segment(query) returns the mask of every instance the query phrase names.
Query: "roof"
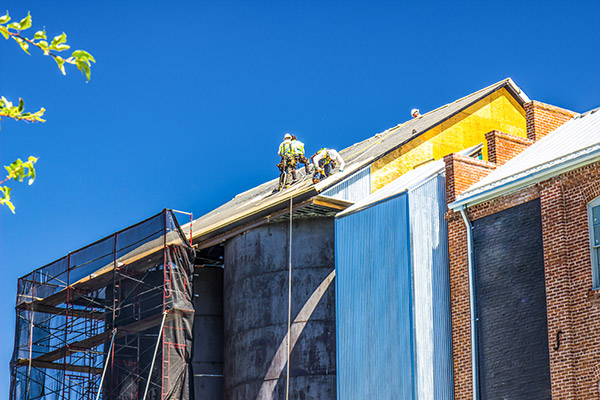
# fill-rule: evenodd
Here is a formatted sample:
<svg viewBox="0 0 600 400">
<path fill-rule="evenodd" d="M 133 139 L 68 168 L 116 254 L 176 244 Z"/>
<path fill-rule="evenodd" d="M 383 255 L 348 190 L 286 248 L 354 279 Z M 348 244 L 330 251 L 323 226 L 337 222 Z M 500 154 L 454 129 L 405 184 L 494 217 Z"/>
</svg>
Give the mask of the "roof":
<svg viewBox="0 0 600 400">
<path fill-rule="evenodd" d="M 387 185 L 349 207 L 345 210 L 337 214 L 336 218 L 343 217 L 363 210 L 382 202 L 417 188 L 434 177 L 445 172 L 445 164 L 443 159 L 441 160 L 433 161 L 409 171 L 391 182 Z M 464 150 L 458 153 L 466 156 L 470 156 L 483 148 L 483 144 L 478 145 Z"/>
<path fill-rule="evenodd" d="M 331 176 L 315 185 L 307 177 L 290 188 L 273 194 L 273 190 L 277 187 L 278 178 L 271 180 L 261 185 L 239 194 L 231 200 L 218 208 L 193 221 L 195 243 L 203 242 L 230 229 L 237 228 L 250 220 L 268 216 L 271 212 L 288 207 L 291 199 L 294 204 L 315 196 L 370 164 L 450 118 L 490 94 L 504 88 L 522 105 L 530 99 L 508 78 L 439 108 L 403 123 L 346 148 L 339 152 L 346 162 L 345 171 Z"/>
<path fill-rule="evenodd" d="M 459 195 L 453 203 L 448 206 L 452 209 L 456 209 L 466 205 L 474 205 L 547 179 L 563 173 L 600 160 L 600 107 L 575 117 L 566 123 L 538 141 Z"/>
</svg>

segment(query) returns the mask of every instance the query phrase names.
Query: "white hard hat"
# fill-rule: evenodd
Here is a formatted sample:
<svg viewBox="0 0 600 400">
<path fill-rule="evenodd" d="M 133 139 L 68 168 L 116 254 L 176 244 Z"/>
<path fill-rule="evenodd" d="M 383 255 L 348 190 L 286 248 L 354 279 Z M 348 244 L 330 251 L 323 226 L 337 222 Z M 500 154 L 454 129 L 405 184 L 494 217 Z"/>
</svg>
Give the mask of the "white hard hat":
<svg viewBox="0 0 600 400">
<path fill-rule="evenodd" d="M 411 110 L 411 114 L 412 116 L 419 115 L 419 109 L 414 108 Z"/>
<path fill-rule="evenodd" d="M 291 139 L 291 135 L 288 133 L 287 132 L 284 136 L 284 140 L 287 139 Z"/>
</svg>

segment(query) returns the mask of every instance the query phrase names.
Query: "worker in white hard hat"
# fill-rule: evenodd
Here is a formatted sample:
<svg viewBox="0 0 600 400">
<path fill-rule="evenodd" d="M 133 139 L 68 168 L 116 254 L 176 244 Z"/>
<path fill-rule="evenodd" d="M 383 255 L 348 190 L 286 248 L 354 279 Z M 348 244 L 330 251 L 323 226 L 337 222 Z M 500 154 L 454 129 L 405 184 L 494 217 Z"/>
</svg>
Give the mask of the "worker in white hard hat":
<svg viewBox="0 0 600 400">
<path fill-rule="evenodd" d="M 316 183 L 332 174 L 334 169 L 339 165 L 339 172 L 343 172 L 345 167 L 345 163 L 343 159 L 335 149 L 322 148 L 311 157 L 315 169 L 315 173 L 313 177 L 313 183 Z"/>
<path fill-rule="evenodd" d="M 295 135 L 291 136 L 293 154 L 295 159 L 296 165 L 300 164 L 304 164 L 305 176 L 307 176 L 310 172 L 310 162 L 305 156 L 304 143 L 298 140 Z M 293 174 L 294 181 L 298 178 L 296 176 L 296 172 L 294 169 Z"/>
<path fill-rule="evenodd" d="M 295 174 L 296 165 L 293 148 L 292 141 L 292 135 L 288 133 L 285 133 L 283 142 L 280 144 L 278 154 L 281 158 L 281 160 L 277 166 L 279 168 L 280 172 L 279 186 L 277 190 L 280 190 L 285 187 L 287 188 L 291 183 L 292 179 Z"/>
<path fill-rule="evenodd" d="M 420 114 L 419 109 L 414 108 L 411 110 L 411 114 L 413 118 L 416 118 L 420 116 Z"/>
</svg>

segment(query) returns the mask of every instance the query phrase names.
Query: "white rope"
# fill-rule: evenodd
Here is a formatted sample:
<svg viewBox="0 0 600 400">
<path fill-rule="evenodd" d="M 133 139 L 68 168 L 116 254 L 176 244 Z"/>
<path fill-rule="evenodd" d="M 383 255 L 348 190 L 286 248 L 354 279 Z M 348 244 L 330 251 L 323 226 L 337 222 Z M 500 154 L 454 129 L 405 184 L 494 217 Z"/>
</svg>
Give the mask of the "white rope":
<svg viewBox="0 0 600 400">
<path fill-rule="evenodd" d="M 155 349 L 154 353 L 149 372 L 148 378 L 145 389 L 143 400 L 146 400 L 147 395 L 151 380 L 153 370 L 157 354 L 162 337 L 162 334 L 166 317 L 168 312 L 166 309 L 163 313 L 163 316 L 159 332 Z"/>
<path fill-rule="evenodd" d="M 292 276 L 292 226 L 293 204 L 293 197 L 290 193 L 290 203 L 289 226 L 289 238 L 288 261 L 288 321 L 287 330 L 287 358 L 286 381 L 286 400 L 289 400 L 289 378 L 290 380 L 289 372 L 290 356 L 291 348 L 290 344 L 291 332 L 291 298 Z"/>
<path fill-rule="evenodd" d="M 112 336 L 110 346 L 107 353 L 107 356 L 104 367 L 99 386 L 96 397 L 96 400 L 98 400 L 100 396 L 100 394 L 102 390 L 103 383 L 107 369 L 112 351 L 113 346 L 116 332 L 117 330 L 115 327 L 112 332 Z"/>
</svg>

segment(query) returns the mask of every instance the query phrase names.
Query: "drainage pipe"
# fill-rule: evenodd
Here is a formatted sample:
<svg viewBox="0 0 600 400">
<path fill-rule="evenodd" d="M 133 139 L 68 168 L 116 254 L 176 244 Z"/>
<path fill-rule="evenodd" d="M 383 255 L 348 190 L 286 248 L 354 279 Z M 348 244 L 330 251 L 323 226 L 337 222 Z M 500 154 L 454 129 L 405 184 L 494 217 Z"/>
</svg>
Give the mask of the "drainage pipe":
<svg viewBox="0 0 600 400">
<path fill-rule="evenodd" d="M 472 358 L 473 396 L 473 400 L 479 400 L 479 376 L 478 353 L 477 330 L 477 320 L 475 294 L 474 269 L 473 248 L 472 225 L 465 210 L 465 206 L 464 205 L 460 207 L 460 212 L 466 226 L 468 253 L 468 267 L 469 289 L 470 314 L 471 328 L 471 354 Z"/>
</svg>

